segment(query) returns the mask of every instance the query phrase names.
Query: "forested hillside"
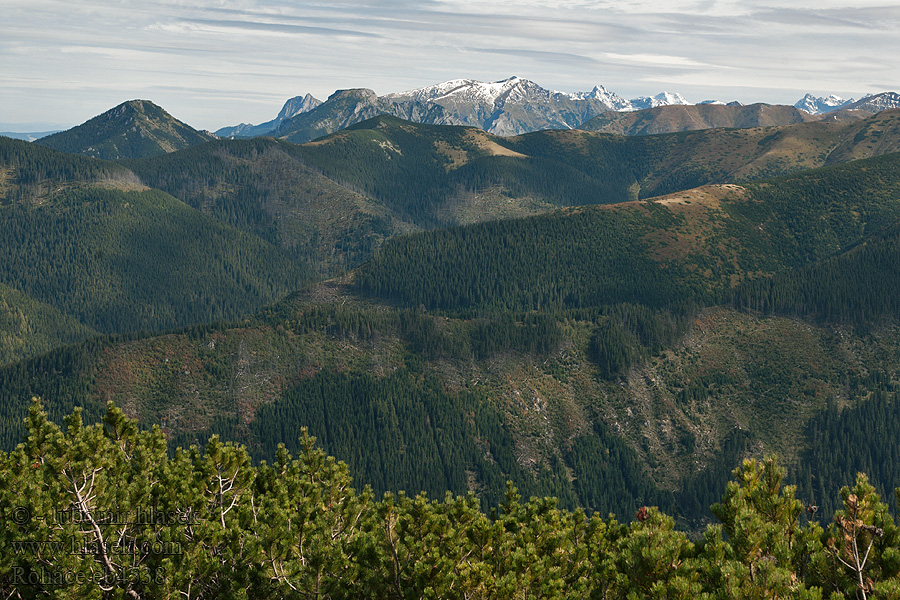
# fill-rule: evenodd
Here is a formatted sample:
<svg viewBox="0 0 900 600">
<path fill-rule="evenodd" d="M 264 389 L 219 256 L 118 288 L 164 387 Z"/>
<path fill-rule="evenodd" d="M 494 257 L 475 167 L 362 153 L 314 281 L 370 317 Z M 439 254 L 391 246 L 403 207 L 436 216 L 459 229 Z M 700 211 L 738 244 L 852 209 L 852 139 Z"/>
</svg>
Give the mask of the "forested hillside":
<svg viewBox="0 0 900 600">
<path fill-rule="evenodd" d="M 71 129 L 41 138 L 35 143 L 64 152 L 109 160 L 134 158 L 164 154 L 213 140 L 215 136 L 206 132 L 200 132 L 173 117 L 160 107 L 146 100 L 132 100 L 115 107 Z"/>
<path fill-rule="evenodd" d="M 307 164 L 301 149 L 295 145 L 270 139 L 221 141 L 158 157 L 124 163 L 148 185 L 165 191 L 207 215 L 259 237 L 300 257 L 322 276 L 331 276 L 366 261 L 385 239 L 415 228 L 401 220 L 381 203 L 328 179 Z"/>
<path fill-rule="evenodd" d="M 735 283 L 810 264 L 841 252 L 900 219 L 900 153 L 745 186 L 721 186 L 673 194 L 650 202 L 635 202 L 613 207 L 582 207 L 524 219 L 500 221 L 418 234 L 389 240 L 373 260 L 358 270 L 357 282 L 361 291 L 409 305 L 448 310 L 556 310 L 628 302 L 660 307 L 690 300 L 702 303 L 720 303 Z"/>
<path fill-rule="evenodd" d="M 292 254 L 199 212 L 167 194 L 144 187 L 133 173 L 118 165 L 67 155 L 12 140 L 1 140 L 3 175 L 0 199 L 0 282 L 56 309 L 85 326 L 102 332 L 157 331 L 185 325 L 241 317 L 311 281 L 311 271 Z"/>
<path fill-rule="evenodd" d="M 96 332 L 52 306 L 35 300 L 16 290 L 0 283 L 0 365 L 6 365 L 20 359 L 41 354 L 63 345 L 75 344 L 96 335 Z"/>
</svg>

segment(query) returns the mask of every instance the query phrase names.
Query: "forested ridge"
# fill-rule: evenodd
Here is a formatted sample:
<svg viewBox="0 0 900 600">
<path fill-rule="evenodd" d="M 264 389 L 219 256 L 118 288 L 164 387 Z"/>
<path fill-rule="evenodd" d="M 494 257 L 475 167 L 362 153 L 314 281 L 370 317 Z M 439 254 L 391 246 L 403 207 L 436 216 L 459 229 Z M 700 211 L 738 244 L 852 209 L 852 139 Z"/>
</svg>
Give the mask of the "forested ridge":
<svg viewBox="0 0 900 600">
<path fill-rule="evenodd" d="M 660 307 L 690 300 L 712 305 L 728 297 L 733 278 L 755 278 L 794 268 L 807 266 L 845 250 L 900 219 L 900 186 L 899 153 L 742 187 L 743 193 L 731 192 L 702 213 L 686 213 L 690 201 L 673 204 L 635 202 L 613 210 L 600 207 L 586 207 L 527 218 L 452 228 L 393 239 L 358 272 L 358 286 L 366 292 L 405 303 L 452 311 L 478 308 L 516 310 L 548 310 L 628 302 Z M 688 248 L 668 255 L 662 232 L 678 232 L 686 230 L 690 238 L 671 242 Z"/>
<path fill-rule="evenodd" d="M 222 140 L 162 156 L 123 162 L 147 184 L 171 194 L 196 209 L 222 222 L 257 236 L 285 250 L 307 263 L 321 276 L 331 276 L 366 261 L 386 238 L 411 228 L 378 202 L 328 179 L 316 167 L 308 165 L 301 148 L 296 145 L 270 139 L 257 138 L 252 140 Z"/>
<path fill-rule="evenodd" d="M 163 330 L 181 325 L 242 316 L 309 281 L 308 270 L 288 255 L 261 241 L 206 217 L 160 191 L 129 192 L 92 188 L 58 192 L 47 205 L 16 204 L 0 208 L 0 227 L 5 232 L 0 245 L 0 281 L 56 307 L 100 332 L 121 332 L 137 330 Z"/>
<path fill-rule="evenodd" d="M 133 172 L 118 164 L 58 152 L 19 141 L 2 139 L 0 147 L 0 283 L 22 294 L 20 303 L 4 311 L 4 329 L 10 329 L 2 340 L 4 360 L 26 356 L 86 337 L 91 330 L 108 333 L 135 331 L 157 332 L 181 326 L 245 316 L 315 279 L 312 269 L 294 253 L 199 212 L 160 190 L 146 188 Z M 34 343 L 17 341 L 25 330 L 35 331 Z M 58 324 L 58 337 L 49 332 Z"/>
</svg>

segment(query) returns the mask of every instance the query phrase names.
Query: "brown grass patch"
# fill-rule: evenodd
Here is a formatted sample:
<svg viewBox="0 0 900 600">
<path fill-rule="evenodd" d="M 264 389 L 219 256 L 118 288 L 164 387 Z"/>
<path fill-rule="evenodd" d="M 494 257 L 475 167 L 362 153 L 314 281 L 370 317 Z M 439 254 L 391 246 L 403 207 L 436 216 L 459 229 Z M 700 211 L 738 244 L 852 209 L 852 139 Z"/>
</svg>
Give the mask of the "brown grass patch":
<svg viewBox="0 0 900 600">
<path fill-rule="evenodd" d="M 493 156 L 505 156 L 519 158 L 527 158 L 527 155 L 515 151 L 505 147 L 492 140 L 485 132 L 478 130 L 473 130 L 466 133 L 467 139 L 476 145 L 481 149 Z"/>
</svg>

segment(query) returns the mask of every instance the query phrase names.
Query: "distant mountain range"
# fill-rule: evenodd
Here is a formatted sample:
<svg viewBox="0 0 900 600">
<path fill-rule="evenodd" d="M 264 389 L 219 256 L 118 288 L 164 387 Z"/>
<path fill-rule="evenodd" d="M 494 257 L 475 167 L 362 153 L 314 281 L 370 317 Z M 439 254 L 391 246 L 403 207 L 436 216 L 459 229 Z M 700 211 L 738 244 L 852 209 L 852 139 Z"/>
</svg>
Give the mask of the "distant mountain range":
<svg viewBox="0 0 900 600">
<path fill-rule="evenodd" d="M 26 132 L 0 131 L 0 136 L 8 137 L 13 139 L 17 139 L 30 142 L 59 132 L 62 130 L 58 130 Z"/>
<path fill-rule="evenodd" d="M 550 129 L 581 129 L 621 135 L 646 135 L 724 127 L 731 128 L 778 126 L 814 121 L 855 121 L 886 109 L 900 107 L 900 93 L 886 92 L 854 100 L 836 96 L 816 97 L 809 93 L 793 106 L 753 104 L 707 100 L 693 106 L 679 93 L 663 92 L 651 97 L 626 99 L 598 84 L 589 92 L 565 93 L 546 89 L 527 79 L 513 77 L 490 84 L 469 79 L 459 79 L 408 91 L 380 96 L 368 88 L 338 90 L 323 102 L 308 94 L 289 99 L 275 118 L 259 125 L 243 124 L 219 129 L 216 133 L 201 132 L 180 121 L 152 102 L 141 100 L 128 101 L 72 129 L 39 138 L 36 134 L 5 134 L 67 152 L 111 160 L 157 156 L 219 138 L 273 137 L 294 143 L 305 143 L 383 114 L 426 125 L 458 125 L 476 127 L 495 135 L 510 136 Z"/>
<path fill-rule="evenodd" d="M 679 93 L 663 92 L 651 97 L 640 97 L 628 100 L 598 84 L 589 92 L 566 93 L 548 90 L 527 79 L 512 77 L 501 81 L 487 83 L 468 79 L 458 79 L 403 92 L 379 96 L 371 89 L 338 90 L 323 103 L 308 95 L 290 99 L 276 118 L 261 125 L 241 125 L 219 129 L 217 135 L 227 137 L 247 137 L 269 135 L 297 143 L 304 143 L 380 114 L 387 114 L 415 122 L 428 124 L 476 126 L 492 134 L 507 136 L 547 129 L 574 129 L 591 122 L 586 128 L 597 130 L 598 123 L 619 123 L 610 130 L 622 134 L 661 133 L 717 127 L 741 127 L 779 125 L 801 122 L 845 109 L 872 113 L 889 108 L 900 107 L 900 95 L 890 92 L 867 97 L 857 101 L 836 97 L 818 98 L 808 94 L 791 108 L 757 103 L 748 109 L 739 102 L 704 101 L 696 105 L 706 109 L 674 109 L 671 114 L 682 114 L 679 124 L 668 126 L 665 118 L 648 127 L 645 114 L 638 117 L 631 114 L 668 107 L 694 107 Z M 839 119 L 863 118 L 866 114 L 840 114 Z M 642 121 L 644 126 L 633 126 Z"/>
<path fill-rule="evenodd" d="M 793 106 L 813 115 L 819 115 L 841 110 L 859 110 L 874 113 L 893 108 L 900 107 L 900 94 L 893 92 L 885 92 L 877 94 L 865 96 L 859 100 L 847 99 L 834 95 L 826 97 L 815 97 L 808 93 L 801 99 Z"/>
<path fill-rule="evenodd" d="M 599 114 L 609 111 L 633 111 L 673 104 L 690 104 L 678 93 L 663 92 L 652 97 L 643 97 L 627 100 L 601 86 L 596 86 L 589 92 L 565 93 L 547 90 L 527 79 L 512 77 L 505 80 L 488 83 L 467 79 L 454 80 L 408 91 L 380 96 L 370 89 L 338 90 L 323 103 L 308 95 L 298 104 L 299 97 L 290 99 L 276 118 L 259 126 L 243 125 L 222 128 L 215 133 L 221 137 L 250 137 L 267 134 L 301 143 L 380 114 L 387 114 L 412 121 L 429 124 L 475 126 L 497 135 L 515 135 L 543 129 L 571 129 Z"/>
</svg>

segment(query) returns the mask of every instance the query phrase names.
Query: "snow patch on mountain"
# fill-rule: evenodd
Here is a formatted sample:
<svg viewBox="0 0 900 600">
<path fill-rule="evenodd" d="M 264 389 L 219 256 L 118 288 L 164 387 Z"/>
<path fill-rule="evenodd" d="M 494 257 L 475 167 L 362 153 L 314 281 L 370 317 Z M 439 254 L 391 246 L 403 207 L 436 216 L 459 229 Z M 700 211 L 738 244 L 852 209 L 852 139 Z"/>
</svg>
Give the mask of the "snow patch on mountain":
<svg viewBox="0 0 900 600">
<path fill-rule="evenodd" d="M 851 109 L 860 109 L 875 113 L 885 110 L 900 108 L 900 95 L 896 92 L 882 92 L 882 93 L 871 95 L 867 95 L 858 101 L 846 104 L 846 108 Z"/>
<path fill-rule="evenodd" d="M 676 105 L 690 105 L 690 103 L 678 93 L 673 93 L 664 91 L 652 97 L 641 97 L 631 100 L 629 111 L 642 110 L 661 106 Z"/>
<path fill-rule="evenodd" d="M 597 100 L 611 109 L 618 111 L 622 111 L 631 110 L 631 103 L 617 94 L 608 90 L 603 85 L 595 85 L 593 89 L 589 92 L 578 92 L 568 95 L 572 100 Z"/>
</svg>

